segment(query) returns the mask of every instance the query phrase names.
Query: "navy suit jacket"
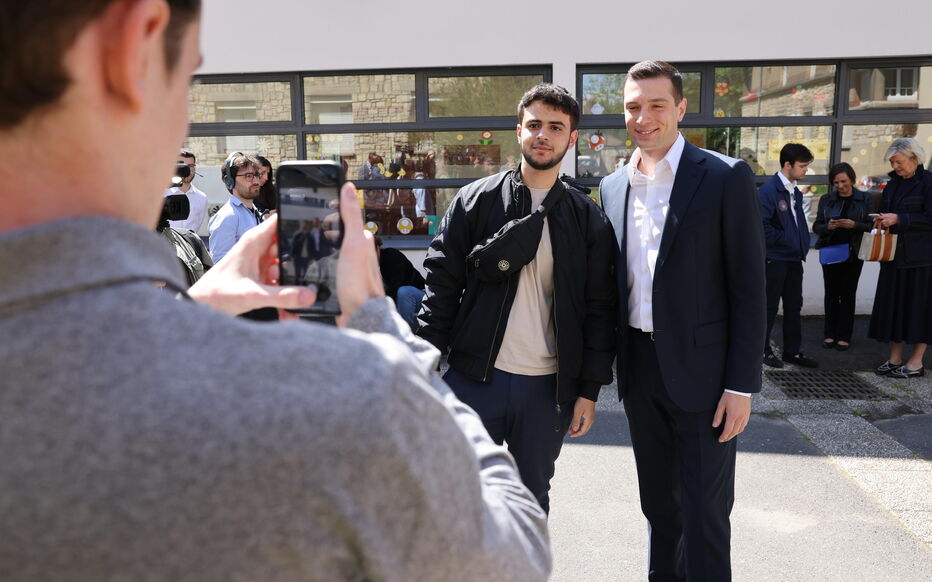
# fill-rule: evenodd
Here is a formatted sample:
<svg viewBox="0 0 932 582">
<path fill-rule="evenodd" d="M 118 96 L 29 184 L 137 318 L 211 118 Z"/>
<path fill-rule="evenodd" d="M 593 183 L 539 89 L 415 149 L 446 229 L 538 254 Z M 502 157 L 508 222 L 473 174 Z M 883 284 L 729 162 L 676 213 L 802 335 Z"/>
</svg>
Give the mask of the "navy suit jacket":
<svg viewBox="0 0 932 582">
<path fill-rule="evenodd" d="M 811 239 L 802 206 L 802 193 L 797 196 L 787 190 L 780 177 L 775 174 L 768 182 L 761 186 L 759 193 L 766 246 L 766 258 L 770 260 L 787 261 L 805 261 L 810 247 Z M 794 214 L 790 207 L 792 204 L 795 208 L 795 226 L 794 223 Z"/>
<path fill-rule="evenodd" d="M 765 303 L 764 242 L 759 204 L 750 167 L 745 162 L 695 147 L 687 142 L 677 169 L 658 254 L 652 288 L 654 338 L 663 382 L 674 403 L 685 411 L 696 412 L 714 409 L 725 388 L 753 394 L 761 390 L 761 364 L 766 330 Z M 616 232 L 616 274 L 620 301 L 617 370 L 620 398 L 630 389 L 625 375 L 628 335 L 626 229 L 628 179 L 626 166 L 602 180 L 601 203 Z"/>
</svg>

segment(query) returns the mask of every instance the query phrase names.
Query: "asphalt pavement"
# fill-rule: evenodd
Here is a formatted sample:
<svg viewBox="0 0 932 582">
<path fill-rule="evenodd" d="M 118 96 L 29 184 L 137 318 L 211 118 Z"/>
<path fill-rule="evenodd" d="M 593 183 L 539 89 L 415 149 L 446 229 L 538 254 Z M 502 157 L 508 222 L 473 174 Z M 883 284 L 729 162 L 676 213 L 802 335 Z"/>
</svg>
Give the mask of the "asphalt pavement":
<svg viewBox="0 0 932 582">
<path fill-rule="evenodd" d="M 895 380 L 877 377 L 869 370 L 886 360 L 886 345 L 866 339 L 867 318 L 858 318 L 850 351 L 821 350 L 821 318 L 804 319 L 804 351 L 821 362 L 820 370 L 848 371 L 878 392 L 872 399 L 793 399 L 778 386 L 779 377 L 765 372 L 763 393 L 754 397 L 751 424 L 739 438 L 735 508 L 732 515 L 732 556 L 734 580 L 811 581 L 927 582 L 932 576 L 932 370 L 921 379 Z M 647 580 L 647 526 L 640 511 L 635 468 L 624 410 L 618 401 L 616 387 L 609 386 L 600 395 L 596 423 L 588 436 L 566 441 L 552 485 L 550 526 L 555 560 L 553 580 L 560 582 Z M 789 365 L 782 371 L 806 371 Z M 779 324 L 774 334 L 779 346 Z"/>
</svg>

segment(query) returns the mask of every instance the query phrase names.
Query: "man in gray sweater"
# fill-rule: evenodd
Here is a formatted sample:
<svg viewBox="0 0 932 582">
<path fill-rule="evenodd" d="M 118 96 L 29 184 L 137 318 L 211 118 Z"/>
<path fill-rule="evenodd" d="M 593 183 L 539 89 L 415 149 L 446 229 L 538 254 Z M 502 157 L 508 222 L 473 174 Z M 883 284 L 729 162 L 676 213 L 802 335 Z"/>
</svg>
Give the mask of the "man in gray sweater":
<svg viewBox="0 0 932 582">
<path fill-rule="evenodd" d="M 428 344 L 415 339 L 384 296 L 371 237 L 366 237 L 351 184 L 342 191 L 346 237 L 338 270 L 343 329 L 298 322 L 261 325 L 231 316 L 264 304 L 291 309 L 313 302 L 310 290 L 269 286 L 276 272 L 274 219 L 255 228 L 185 296 L 185 281 L 173 252 L 153 230 L 162 202 L 161 189 L 185 133 L 190 75 L 198 65 L 199 1 L 156 0 L 76 2 L 0 0 L 5 22 L 0 51 L 0 233 L 0 579 L 5 582 L 139 580 L 207 581 L 364 580 L 545 580 L 550 570 L 550 556 L 545 515 L 521 482 L 509 454 L 492 443 L 475 414 L 459 402 L 433 372 L 439 354 Z M 112 161 L 105 181 L 91 162 L 106 153 Z M 255 354 L 256 346 L 267 346 L 259 367 L 243 353 Z M 23 172 L 41 158 L 45 172 Z"/>
</svg>

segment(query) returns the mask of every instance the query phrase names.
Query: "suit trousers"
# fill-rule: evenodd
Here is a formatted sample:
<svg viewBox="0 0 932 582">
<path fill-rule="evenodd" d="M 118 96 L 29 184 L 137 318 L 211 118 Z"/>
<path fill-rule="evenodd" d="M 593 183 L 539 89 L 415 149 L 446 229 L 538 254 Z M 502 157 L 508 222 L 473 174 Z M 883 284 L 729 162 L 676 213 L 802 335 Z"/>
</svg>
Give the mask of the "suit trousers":
<svg viewBox="0 0 932 582">
<path fill-rule="evenodd" d="M 690 412 L 680 409 L 671 399 L 663 383 L 655 345 L 649 334 L 629 328 L 626 378 L 628 389 L 623 401 L 629 424 L 637 468 L 641 507 L 649 525 L 649 561 L 648 580 L 655 582 L 671 582 L 730 581 L 730 513 L 733 506 L 736 451 L 736 438 L 724 443 L 717 442 L 722 430 L 711 427 L 714 411 Z"/>
<path fill-rule="evenodd" d="M 824 325 L 824 337 L 849 342 L 852 335 L 858 282 L 864 262 L 855 259 L 836 264 L 822 265 L 825 292 L 824 297 L 825 320 Z"/>
<path fill-rule="evenodd" d="M 794 355 L 801 352 L 801 321 L 803 265 L 801 261 L 784 261 L 767 259 L 766 264 L 766 292 L 767 326 L 764 354 L 772 353 L 770 345 L 770 338 L 778 307 L 782 298 L 783 310 L 783 355 Z"/>
<path fill-rule="evenodd" d="M 494 369 L 489 383 L 479 382 L 466 377 L 451 368 L 443 377 L 459 399 L 474 410 L 479 415 L 492 440 L 499 445 L 506 443 L 508 450 L 514 458 L 524 484 L 537 499 L 543 509 L 549 513 L 549 497 L 550 481 L 555 471 L 555 462 L 561 450 L 564 436 L 572 419 L 573 406 L 556 407 L 556 375 L 530 376 L 514 374 Z"/>
</svg>

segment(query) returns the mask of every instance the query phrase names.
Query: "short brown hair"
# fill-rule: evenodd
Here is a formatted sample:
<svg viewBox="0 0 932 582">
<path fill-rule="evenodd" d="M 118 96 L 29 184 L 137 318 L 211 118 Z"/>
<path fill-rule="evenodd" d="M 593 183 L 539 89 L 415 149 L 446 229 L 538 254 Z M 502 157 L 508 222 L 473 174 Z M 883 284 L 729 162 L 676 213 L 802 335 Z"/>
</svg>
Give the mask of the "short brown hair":
<svg viewBox="0 0 932 582">
<path fill-rule="evenodd" d="M 517 112 L 519 125 L 523 123 L 524 110 L 534 102 L 539 101 L 570 116 L 570 131 L 575 130 L 579 122 L 580 116 L 580 110 L 577 101 L 564 87 L 550 83 L 540 83 L 527 91 L 522 97 L 519 103 Z"/>
<path fill-rule="evenodd" d="M 63 65 L 64 56 L 86 25 L 105 11 L 115 0 L 0 0 L 0 108 L 0 130 L 14 127 L 39 108 L 53 104 L 65 93 L 71 81 Z M 167 66 L 171 69 L 176 65 L 180 56 L 180 41 L 187 28 L 185 24 L 199 15 L 201 0 L 166 0 L 171 10 L 171 21 L 165 33 L 165 54 Z"/>
<path fill-rule="evenodd" d="M 673 86 L 673 94 L 675 103 L 680 103 L 684 97 L 683 88 L 683 79 L 681 73 L 672 65 L 664 61 L 646 60 L 635 64 L 627 72 L 628 78 L 636 81 L 640 80 L 664 77 L 670 80 Z"/>
</svg>

